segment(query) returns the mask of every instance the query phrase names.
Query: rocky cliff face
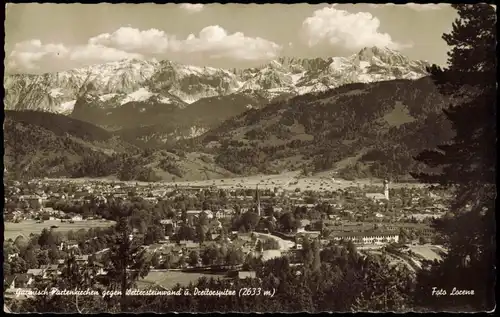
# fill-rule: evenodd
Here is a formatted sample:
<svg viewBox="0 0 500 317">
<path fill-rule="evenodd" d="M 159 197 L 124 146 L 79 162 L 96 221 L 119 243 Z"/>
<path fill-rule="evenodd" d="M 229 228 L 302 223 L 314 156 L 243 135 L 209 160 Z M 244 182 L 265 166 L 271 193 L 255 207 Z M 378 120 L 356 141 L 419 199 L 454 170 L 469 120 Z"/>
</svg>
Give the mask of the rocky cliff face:
<svg viewBox="0 0 500 317">
<path fill-rule="evenodd" d="M 179 64 L 171 61 L 144 61 L 133 59 L 97 65 L 56 73 L 37 75 L 23 74 L 7 75 L 4 79 L 6 94 L 4 101 L 5 109 L 20 110 L 39 110 L 67 114 L 72 113 L 79 98 L 90 95 L 97 99 L 102 107 L 119 107 L 130 102 L 151 102 L 172 105 L 182 108 L 201 99 L 234 94 L 257 95 L 270 101 L 275 99 L 330 89 L 350 83 L 364 83 L 400 79 L 417 79 L 426 75 L 427 62 L 410 60 L 398 52 L 385 48 L 372 47 L 363 49 L 358 53 L 348 57 L 337 57 L 309 59 L 287 58 L 280 58 L 258 68 L 233 71 L 208 67 L 199 67 Z"/>
</svg>

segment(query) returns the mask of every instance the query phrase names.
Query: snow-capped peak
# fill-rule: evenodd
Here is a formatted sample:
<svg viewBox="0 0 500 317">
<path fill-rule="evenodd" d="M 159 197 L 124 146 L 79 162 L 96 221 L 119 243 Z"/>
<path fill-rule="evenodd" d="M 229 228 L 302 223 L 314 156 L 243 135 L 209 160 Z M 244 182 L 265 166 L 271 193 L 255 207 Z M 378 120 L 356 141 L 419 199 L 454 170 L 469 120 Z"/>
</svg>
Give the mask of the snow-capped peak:
<svg viewBox="0 0 500 317">
<path fill-rule="evenodd" d="M 387 47 L 383 48 L 376 47 L 364 48 L 355 56 L 358 61 L 373 62 L 381 62 L 389 64 L 403 64 L 405 65 L 409 63 L 409 60 L 399 52 L 395 50 L 391 49 Z"/>
</svg>

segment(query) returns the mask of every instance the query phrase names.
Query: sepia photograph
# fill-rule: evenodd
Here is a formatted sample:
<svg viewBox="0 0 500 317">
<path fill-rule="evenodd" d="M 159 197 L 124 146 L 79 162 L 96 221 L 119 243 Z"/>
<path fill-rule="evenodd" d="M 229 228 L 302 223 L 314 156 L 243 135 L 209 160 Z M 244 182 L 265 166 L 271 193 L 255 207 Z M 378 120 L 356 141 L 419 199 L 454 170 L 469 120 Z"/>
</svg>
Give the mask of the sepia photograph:
<svg viewBox="0 0 500 317">
<path fill-rule="evenodd" d="M 5 3 L 3 161 L 4 196 L 3 219 L 3 303 L 5 313 L 219 313 L 494 312 L 496 305 L 496 180 L 497 12 L 494 4 L 404 3 L 241 4 L 235 3 L 99 4 Z"/>
</svg>

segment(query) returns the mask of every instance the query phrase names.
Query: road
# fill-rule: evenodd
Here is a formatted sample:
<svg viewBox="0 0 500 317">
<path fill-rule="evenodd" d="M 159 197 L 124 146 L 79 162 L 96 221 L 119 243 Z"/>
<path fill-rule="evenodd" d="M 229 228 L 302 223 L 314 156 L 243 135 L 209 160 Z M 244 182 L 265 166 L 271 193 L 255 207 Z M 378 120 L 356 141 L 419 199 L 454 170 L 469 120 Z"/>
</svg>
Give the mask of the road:
<svg viewBox="0 0 500 317">
<path fill-rule="evenodd" d="M 111 248 L 106 248 L 104 249 L 103 249 L 99 251 L 95 252 L 95 254 L 98 254 L 106 252 Z"/>
</svg>

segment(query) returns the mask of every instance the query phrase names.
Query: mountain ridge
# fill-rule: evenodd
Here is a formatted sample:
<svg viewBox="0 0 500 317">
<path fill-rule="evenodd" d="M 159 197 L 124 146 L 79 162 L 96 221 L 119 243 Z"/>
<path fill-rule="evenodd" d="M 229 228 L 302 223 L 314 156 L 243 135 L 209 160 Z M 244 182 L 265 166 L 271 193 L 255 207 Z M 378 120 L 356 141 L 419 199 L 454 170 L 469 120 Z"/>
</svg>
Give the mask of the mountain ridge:
<svg viewBox="0 0 500 317">
<path fill-rule="evenodd" d="M 323 91 L 354 82 L 368 82 L 399 79 L 416 79 L 425 76 L 428 63 L 423 61 L 411 61 L 400 53 L 386 48 L 364 48 L 359 52 L 347 57 L 336 57 L 304 59 L 299 58 L 281 57 L 259 67 L 236 70 L 186 65 L 171 61 L 149 61 L 133 59 L 94 65 L 60 72 L 37 75 L 31 74 L 13 74 L 4 76 L 5 98 L 5 108 L 12 110 L 45 110 L 58 113 L 69 114 L 73 111 L 76 101 L 87 94 L 98 95 L 103 101 L 112 100 L 116 107 L 129 101 L 146 101 L 155 96 L 160 103 L 168 104 L 174 96 L 179 99 L 178 106 L 183 107 L 204 98 L 237 94 L 251 94 L 257 91 L 271 101 L 283 95 L 293 96 L 315 91 Z"/>
</svg>

